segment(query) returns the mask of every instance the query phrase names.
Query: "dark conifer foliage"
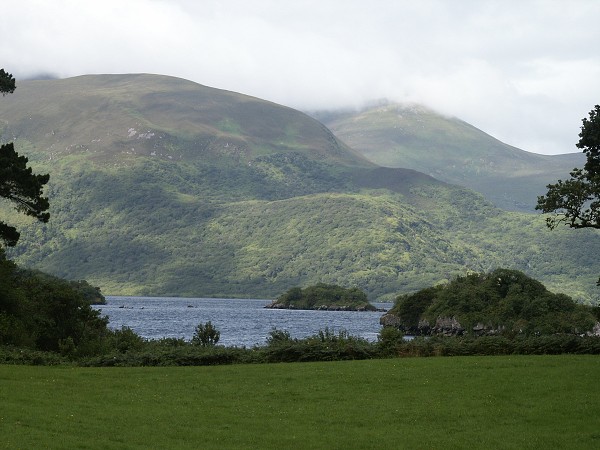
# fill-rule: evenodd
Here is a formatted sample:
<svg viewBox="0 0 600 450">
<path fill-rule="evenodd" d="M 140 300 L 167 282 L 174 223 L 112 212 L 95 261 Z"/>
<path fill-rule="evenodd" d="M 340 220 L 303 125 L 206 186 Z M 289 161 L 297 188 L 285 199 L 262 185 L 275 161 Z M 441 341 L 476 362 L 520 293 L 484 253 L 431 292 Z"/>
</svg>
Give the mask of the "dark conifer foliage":
<svg viewBox="0 0 600 450">
<path fill-rule="evenodd" d="M 48 212 L 49 204 L 48 198 L 42 196 L 43 187 L 49 181 L 49 175 L 39 175 L 33 174 L 32 169 L 27 166 L 28 158 L 19 155 L 14 149 L 14 145 L 10 143 L 0 147 L 0 196 L 13 202 L 18 211 L 47 223 L 50 217 Z M 19 233 L 15 228 L 0 221 L 0 238 L 9 246 L 14 246 L 19 238 Z"/>
<path fill-rule="evenodd" d="M 0 91 L 4 96 L 8 93 L 13 93 L 16 88 L 15 80 L 11 74 L 6 72 L 4 69 L 0 69 Z"/>
<path fill-rule="evenodd" d="M 42 196 L 43 187 L 49 181 L 49 175 L 34 175 L 31 168 L 27 167 L 28 159 L 15 151 L 13 142 L 0 146 L 0 197 L 5 198 L 15 204 L 15 208 L 20 212 L 44 222 L 49 221 L 49 213 L 45 212 L 49 209 L 48 198 Z M 21 234 L 13 227 L 0 220 L 0 239 L 8 246 L 15 246 Z M 11 75 L 0 68 L 0 92 L 4 94 L 15 92 L 15 80 Z"/>
</svg>

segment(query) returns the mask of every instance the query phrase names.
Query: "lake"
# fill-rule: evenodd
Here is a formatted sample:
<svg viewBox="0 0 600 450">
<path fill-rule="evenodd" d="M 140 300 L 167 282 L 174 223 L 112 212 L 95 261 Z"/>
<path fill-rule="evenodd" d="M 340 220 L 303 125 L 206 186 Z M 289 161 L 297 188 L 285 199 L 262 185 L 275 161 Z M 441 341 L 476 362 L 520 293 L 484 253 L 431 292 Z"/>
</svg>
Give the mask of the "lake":
<svg viewBox="0 0 600 450">
<path fill-rule="evenodd" d="M 313 335 L 327 327 L 335 331 L 346 330 L 352 335 L 376 342 L 380 330 L 379 319 L 384 313 L 379 312 L 324 311 L 265 309 L 264 306 L 270 304 L 272 300 L 256 299 L 228 299 L 106 296 L 106 305 L 94 306 L 109 318 L 109 326 L 114 329 L 119 329 L 125 325 L 143 337 L 150 339 L 158 339 L 167 337 L 191 339 L 197 325 L 209 321 L 221 332 L 219 344 L 230 346 L 245 346 L 264 345 L 269 334 L 275 328 L 288 331 L 293 338 L 302 338 Z M 379 308 L 389 309 L 392 305 L 388 303 L 373 303 Z"/>
</svg>

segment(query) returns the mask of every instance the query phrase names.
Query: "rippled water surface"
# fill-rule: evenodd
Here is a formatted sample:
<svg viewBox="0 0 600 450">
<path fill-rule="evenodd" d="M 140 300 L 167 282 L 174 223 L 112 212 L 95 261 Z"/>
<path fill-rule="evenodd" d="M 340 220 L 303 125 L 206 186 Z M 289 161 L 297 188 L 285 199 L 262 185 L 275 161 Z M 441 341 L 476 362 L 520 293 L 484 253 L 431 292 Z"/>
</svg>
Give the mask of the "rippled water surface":
<svg viewBox="0 0 600 450">
<path fill-rule="evenodd" d="M 118 297 L 108 296 L 106 305 L 96 306 L 100 311 L 109 318 L 109 326 L 116 329 L 127 326 L 145 338 L 156 339 L 168 337 L 191 339 L 195 328 L 199 324 L 211 321 L 221 333 L 219 344 L 230 346 L 244 346 L 263 345 L 272 328 L 289 331 L 292 337 L 299 338 L 310 336 L 327 327 L 337 332 L 344 329 L 352 335 L 375 341 L 380 330 L 379 319 L 383 312 L 307 311 L 289 310 L 265 309 L 270 300 L 252 299 L 191 299 L 156 297 Z M 381 308 L 388 308 L 390 304 L 375 304 Z"/>
</svg>

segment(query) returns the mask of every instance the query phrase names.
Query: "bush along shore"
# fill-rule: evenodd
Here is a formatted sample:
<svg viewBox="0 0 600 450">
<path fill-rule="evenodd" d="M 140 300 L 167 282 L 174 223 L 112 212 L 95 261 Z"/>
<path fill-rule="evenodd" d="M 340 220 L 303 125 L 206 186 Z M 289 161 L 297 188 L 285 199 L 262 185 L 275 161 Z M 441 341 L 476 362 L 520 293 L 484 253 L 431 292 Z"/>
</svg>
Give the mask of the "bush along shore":
<svg viewBox="0 0 600 450">
<path fill-rule="evenodd" d="M 0 254 L 0 364 L 107 366 L 173 366 L 348 360 L 418 356 L 541 354 L 600 354 L 600 337 L 598 333 L 600 309 L 576 304 L 567 296 L 551 294 L 539 283 L 518 272 L 502 270 L 459 278 L 449 284 L 428 289 L 409 296 L 400 296 L 388 315 L 375 343 L 353 336 L 343 330 L 335 332 L 327 328 L 309 337 L 298 339 L 285 330 L 273 329 L 262 346 L 247 347 L 227 347 L 219 345 L 220 333 L 210 322 L 198 325 L 191 340 L 167 338 L 158 340 L 146 340 L 128 328 L 113 330 L 108 327 L 108 321 L 89 305 L 97 296 L 97 289 L 81 283 L 73 283 L 36 272 L 20 270 Z M 346 305 L 364 306 L 367 297 L 359 290 L 321 284 L 303 289 L 292 288 L 277 300 L 306 307 L 319 307 L 334 298 Z M 404 335 L 415 327 L 428 334 L 409 339 Z"/>
<path fill-rule="evenodd" d="M 200 345 L 196 342 L 170 338 L 158 340 L 144 340 L 127 328 L 112 332 L 105 348 L 99 354 L 80 356 L 63 352 L 54 352 L 0 345 L 0 364 L 53 365 L 98 366 L 198 366 L 232 364 L 243 364 L 373 359 L 377 358 L 488 355 L 547 355 L 570 354 L 600 354 L 600 337 L 565 334 L 538 336 L 519 336 L 512 338 L 503 336 L 459 337 L 453 336 L 417 337 L 408 341 L 400 331 L 392 327 L 383 327 L 375 343 L 349 335 L 346 331 L 333 332 L 326 329 L 304 339 L 292 338 L 287 331 L 274 329 L 263 346 L 256 346 L 251 348 L 216 345 Z"/>
</svg>

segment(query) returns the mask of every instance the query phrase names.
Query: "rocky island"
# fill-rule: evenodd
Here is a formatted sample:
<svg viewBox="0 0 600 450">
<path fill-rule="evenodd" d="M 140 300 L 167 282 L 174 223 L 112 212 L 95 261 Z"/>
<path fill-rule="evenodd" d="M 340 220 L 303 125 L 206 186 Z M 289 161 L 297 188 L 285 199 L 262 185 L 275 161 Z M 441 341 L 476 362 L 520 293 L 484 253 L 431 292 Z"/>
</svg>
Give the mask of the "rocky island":
<svg viewBox="0 0 600 450">
<path fill-rule="evenodd" d="M 330 285 L 322 283 L 315 284 L 317 285 L 307 287 L 303 289 L 299 287 L 293 287 L 279 297 L 272 303 L 265 308 L 282 309 L 317 310 L 340 311 L 377 311 L 377 308 L 368 301 L 367 296 L 363 291 L 358 288 L 345 288 L 335 285 Z"/>
<path fill-rule="evenodd" d="M 448 284 L 427 288 L 412 294 L 399 296 L 393 308 L 379 320 L 382 326 L 394 327 L 409 335 L 466 336 L 501 335 L 508 337 L 519 335 L 543 335 L 562 334 L 585 335 L 600 335 L 600 308 L 579 304 L 566 294 L 556 294 L 547 290 L 543 284 L 516 270 L 498 269 L 489 273 L 476 273 L 457 278 Z"/>
</svg>

